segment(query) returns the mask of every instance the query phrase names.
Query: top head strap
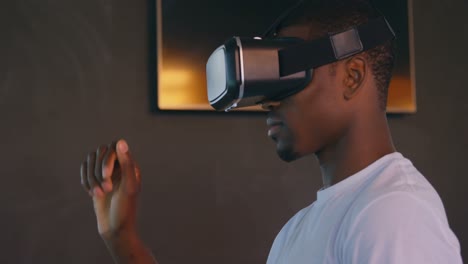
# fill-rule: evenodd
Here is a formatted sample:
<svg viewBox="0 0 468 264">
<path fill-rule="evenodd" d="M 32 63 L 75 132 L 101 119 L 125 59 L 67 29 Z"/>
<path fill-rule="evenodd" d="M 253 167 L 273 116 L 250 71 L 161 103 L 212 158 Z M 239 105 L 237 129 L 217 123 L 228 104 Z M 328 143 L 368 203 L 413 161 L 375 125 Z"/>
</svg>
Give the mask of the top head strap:
<svg viewBox="0 0 468 264">
<path fill-rule="evenodd" d="M 293 11 L 294 11 L 303 4 L 304 0 L 299 0 L 297 3 L 289 8 L 279 16 L 273 24 L 261 35 L 260 36 L 262 39 L 265 38 L 271 37 L 272 35 L 276 35 L 277 32 L 276 32 L 281 23 L 293 13 Z"/>
<path fill-rule="evenodd" d="M 325 37 L 310 41 L 306 41 L 283 49 L 278 51 L 280 65 L 280 76 L 286 76 L 306 70 L 311 69 L 337 61 L 368 50 L 373 48 L 395 38 L 395 33 L 385 18 L 382 16 L 377 18 L 371 19 L 366 23 L 358 26 L 353 27 L 345 31 L 331 34 Z"/>
</svg>

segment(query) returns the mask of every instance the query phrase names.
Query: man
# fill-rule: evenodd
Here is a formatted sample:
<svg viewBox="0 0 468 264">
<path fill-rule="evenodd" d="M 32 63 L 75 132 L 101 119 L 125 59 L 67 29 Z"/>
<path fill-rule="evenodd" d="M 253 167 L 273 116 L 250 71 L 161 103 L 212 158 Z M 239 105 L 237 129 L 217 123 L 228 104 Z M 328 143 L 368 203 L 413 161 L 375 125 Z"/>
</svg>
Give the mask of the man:
<svg viewBox="0 0 468 264">
<path fill-rule="evenodd" d="M 373 49 L 315 69 L 312 80 L 305 89 L 278 102 L 267 102 L 262 105 L 270 111 L 267 123 L 269 127 L 268 134 L 275 142 L 278 155 L 284 160 L 289 162 L 314 153 L 320 164 L 324 186 L 317 194 L 317 201 L 297 213 L 283 228 L 274 241 L 267 264 L 336 263 L 399 263 L 462 263 L 459 242 L 449 227 L 443 205 L 436 191 L 408 160 L 395 150 L 388 127 L 385 110 L 387 94 L 394 60 L 393 43 L 388 42 Z M 152 263 L 156 262 L 139 238 L 135 228 L 136 200 L 139 191 L 140 177 L 139 169 L 130 154 L 128 145 L 123 139 L 115 144 L 100 147 L 83 162 L 81 169 L 82 184 L 93 198 L 99 232 L 117 263 Z M 298 37 L 307 40 L 315 39 L 332 32 L 339 32 L 366 22 L 378 13 L 365 1 L 326 0 L 322 1 L 306 1 L 283 22 L 277 36 Z"/>
</svg>

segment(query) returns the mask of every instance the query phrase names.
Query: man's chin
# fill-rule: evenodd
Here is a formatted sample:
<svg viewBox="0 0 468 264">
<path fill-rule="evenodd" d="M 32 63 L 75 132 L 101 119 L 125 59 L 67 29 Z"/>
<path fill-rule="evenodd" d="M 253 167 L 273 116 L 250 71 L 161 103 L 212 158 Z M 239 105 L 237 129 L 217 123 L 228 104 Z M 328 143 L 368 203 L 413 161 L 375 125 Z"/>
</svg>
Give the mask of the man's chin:
<svg viewBox="0 0 468 264">
<path fill-rule="evenodd" d="M 280 159 L 281 159 L 286 162 L 291 162 L 296 160 L 300 158 L 300 155 L 290 148 L 282 148 L 279 146 L 277 146 L 277 153 Z"/>
</svg>

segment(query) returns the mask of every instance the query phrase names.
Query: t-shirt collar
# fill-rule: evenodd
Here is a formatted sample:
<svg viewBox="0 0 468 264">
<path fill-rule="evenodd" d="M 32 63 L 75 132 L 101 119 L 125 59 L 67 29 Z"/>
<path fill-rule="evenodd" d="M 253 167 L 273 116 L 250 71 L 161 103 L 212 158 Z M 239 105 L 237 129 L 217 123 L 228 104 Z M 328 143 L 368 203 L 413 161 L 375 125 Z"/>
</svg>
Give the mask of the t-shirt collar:
<svg viewBox="0 0 468 264">
<path fill-rule="evenodd" d="M 351 188 L 363 182 L 369 177 L 373 175 L 373 171 L 385 165 L 389 162 L 395 159 L 403 158 L 402 154 L 398 152 L 393 152 L 382 157 L 372 163 L 365 168 L 358 172 L 335 184 L 327 188 L 321 188 L 317 193 L 317 203 L 322 203 L 328 200 L 332 197 L 342 193 L 347 189 Z"/>
</svg>

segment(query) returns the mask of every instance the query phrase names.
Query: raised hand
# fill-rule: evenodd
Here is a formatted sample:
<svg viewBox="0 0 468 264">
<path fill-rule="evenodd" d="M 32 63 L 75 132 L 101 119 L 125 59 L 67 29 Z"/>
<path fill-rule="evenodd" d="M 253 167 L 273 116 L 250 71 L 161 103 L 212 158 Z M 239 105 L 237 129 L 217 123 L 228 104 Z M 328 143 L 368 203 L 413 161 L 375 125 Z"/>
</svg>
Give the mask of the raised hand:
<svg viewBox="0 0 468 264">
<path fill-rule="evenodd" d="M 122 232 L 135 232 L 136 222 L 136 216 L 137 198 L 140 188 L 140 172 L 130 153 L 128 145 L 123 139 L 115 143 L 100 146 L 95 152 L 91 152 L 81 166 L 81 179 L 82 185 L 85 189 L 92 197 L 97 220 L 99 234 L 104 238 L 109 238 Z"/>
<path fill-rule="evenodd" d="M 95 212 L 97 220 L 98 231 L 106 244 L 112 256 L 117 263 L 156 263 L 150 252 L 140 240 L 137 233 L 136 222 L 137 200 L 141 184 L 140 170 L 138 166 L 131 156 L 127 142 L 123 140 L 107 145 L 102 145 L 94 152 L 89 153 L 87 157 L 81 166 L 81 183 L 86 192 L 92 197 Z"/>
</svg>

